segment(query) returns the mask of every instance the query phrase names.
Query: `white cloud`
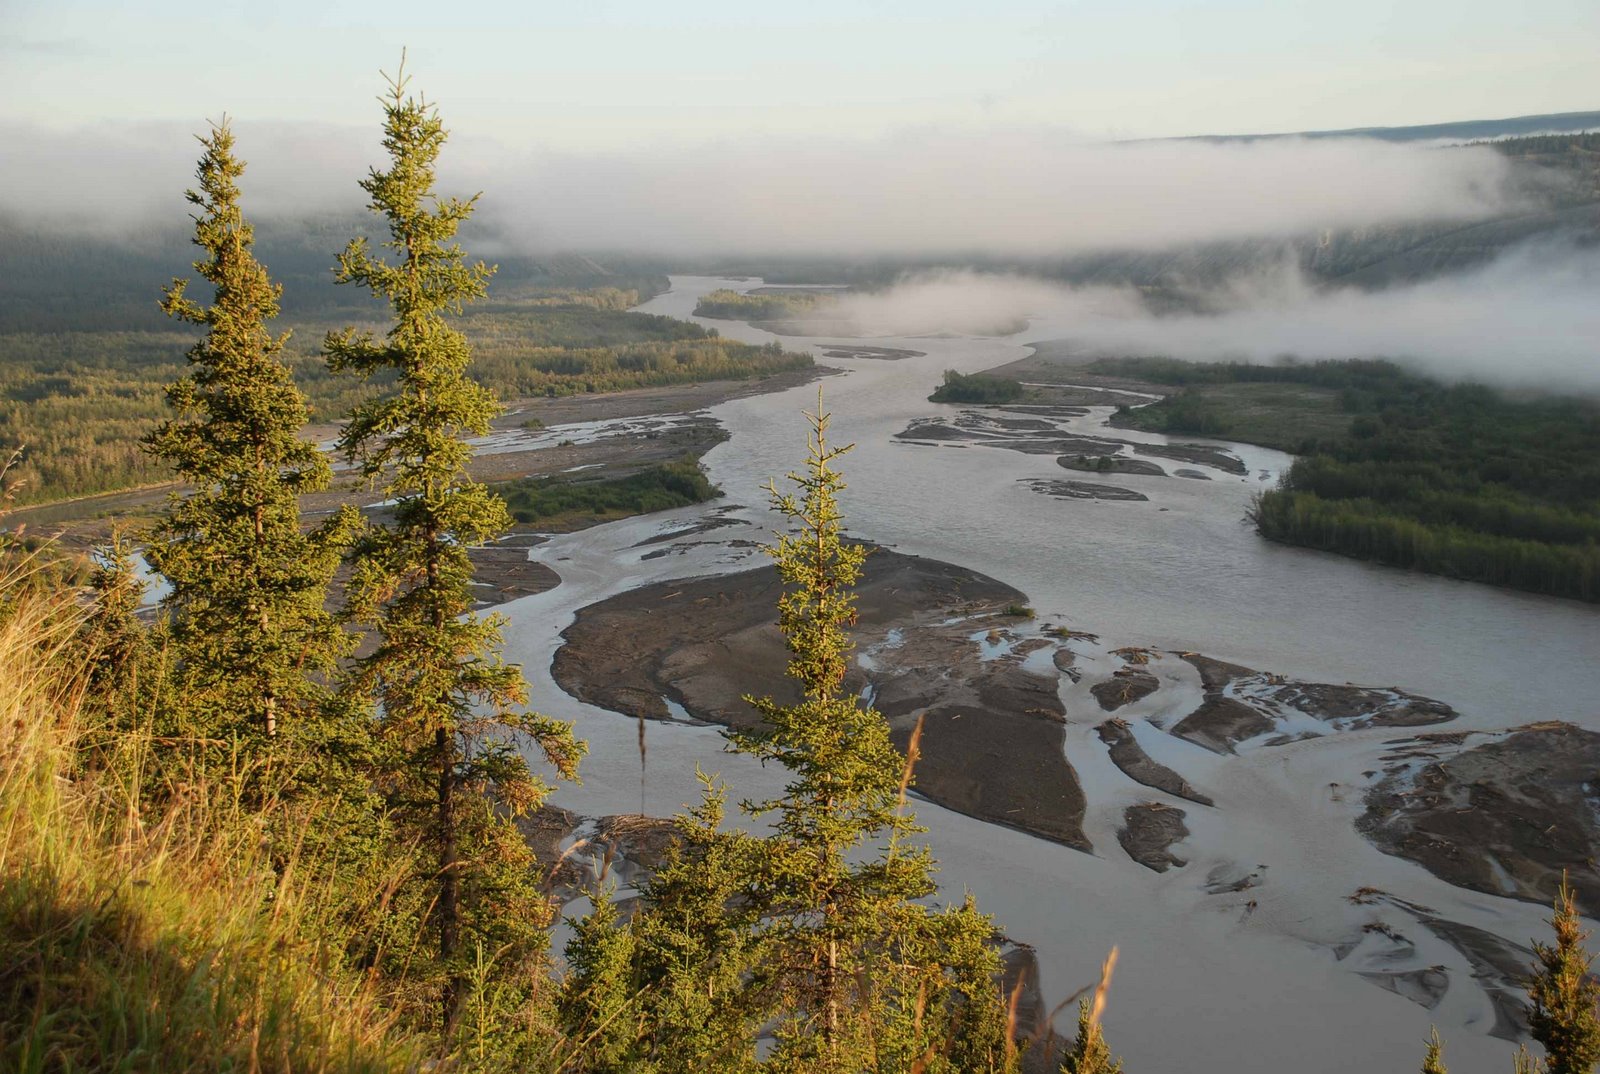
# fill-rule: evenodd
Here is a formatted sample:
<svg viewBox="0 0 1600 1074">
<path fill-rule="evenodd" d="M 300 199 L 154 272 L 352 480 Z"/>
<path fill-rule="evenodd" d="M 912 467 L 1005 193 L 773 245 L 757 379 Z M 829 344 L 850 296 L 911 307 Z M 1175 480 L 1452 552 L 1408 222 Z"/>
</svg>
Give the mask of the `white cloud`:
<svg viewBox="0 0 1600 1074">
<path fill-rule="evenodd" d="M 608 248 L 660 253 L 1053 254 L 1104 248 L 1154 248 L 1210 240 L 1297 234 L 1415 219 L 1472 219 L 1502 211 L 1515 203 L 1506 160 L 1491 149 L 1416 147 L 1361 140 L 1174 141 L 1092 145 L 1044 128 L 971 136 L 921 130 L 873 141 L 746 141 L 642 150 L 631 154 L 562 155 L 460 137 L 445 148 L 440 179 L 447 192 L 483 191 L 483 214 L 525 250 Z M 189 184 L 197 151 L 190 132 L 172 124 L 101 125 L 65 133 L 12 123 L 0 129 L 9 150 L 0 160 L 0 206 L 39 218 L 99 225 L 183 220 L 182 190 Z M 244 185 L 250 212 L 267 215 L 359 207 L 363 200 L 355 184 L 379 158 L 377 129 L 239 122 L 239 153 L 251 164 Z"/>
</svg>

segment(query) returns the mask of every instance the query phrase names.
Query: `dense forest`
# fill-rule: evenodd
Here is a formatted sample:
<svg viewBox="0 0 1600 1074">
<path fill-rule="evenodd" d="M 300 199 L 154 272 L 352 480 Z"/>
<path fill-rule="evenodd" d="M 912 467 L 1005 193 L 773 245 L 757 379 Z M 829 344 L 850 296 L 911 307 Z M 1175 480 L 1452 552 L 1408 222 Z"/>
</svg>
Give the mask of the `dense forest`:
<svg viewBox="0 0 1600 1074">
<path fill-rule="evenodd" d="M 1262 495 L 1253 515 L 1263 537 L 1432 573 L 1591 601 L 1600 600 L 1600 402 L 1581 398 L 1512 396 L 1477 384 L 1443 384 L 1380 360 L 1252 365 L 1236 363 L 1196 364 L 1160 359 L 1119 359 L 1096 362 L 1091 370 L 1183 387 L 1162 402 L 1118 415 L 1128 425 L 1171 433 L 1222 436 L 1290 450 L 1299 456 L 1277 489 Z M 1313 388 L 1315 392 L 1260 394 L 1262 385 Z"/>
<path fill-rule="evenodd" d="M 139 451 L 138 439 L 164 411 L 163 387 L 183 373 L 183 352 L 193 338 L 170 324 L 158 330 L 0 332 L 0 447 L 25 447 L 24 463 L 11 474 L 18 504 L 40 503 L 169 479 L 165 465 Z M 625 312 L 639 297 L 635 289 L 526 289 L 521 299 L 499 297 L 468 313 L 461 322 L 475 349 L 474 377 L 503 397 L 556 396 L 715 380 L 750 379 L 809 366 L 812 359 L 774 345 L 756 346 L 725 339 L 694 324 L 671 318 Z M 285 320 L 292 333 L 284 357 L 317 422 L 332 422 L 358 402 L 384 390 L 385 380 L 366 383 L 330 372 L 315 348 L 333 322 Z M 180 268 L 191 255 L 183 252 L 173 260 Z"/>
</svg>

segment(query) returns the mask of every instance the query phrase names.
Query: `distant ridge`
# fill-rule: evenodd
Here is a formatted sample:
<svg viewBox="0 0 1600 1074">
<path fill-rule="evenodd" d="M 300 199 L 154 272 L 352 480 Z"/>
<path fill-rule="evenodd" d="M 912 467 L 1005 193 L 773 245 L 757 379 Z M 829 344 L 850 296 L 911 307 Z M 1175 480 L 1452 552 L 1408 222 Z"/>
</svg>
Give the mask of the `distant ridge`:
<svg viewBox="0 0 1600 1074">
<path fill-rule="evenodd" d="M 1161 140 L 1192 140 L 1214 142 L 1243 142 L 1288 138 L 1365 138 L 1393 142 L 1444 140 L 1468 141 L 1548 133 L 1568 133 L 1600 129 L 1600 110 L 1512 117 L 1499 119 L 1471 120 L 1415 126 L 1349 128 L 1349 129 L 1238 135 L 1203 135 Z"/>
</svg>

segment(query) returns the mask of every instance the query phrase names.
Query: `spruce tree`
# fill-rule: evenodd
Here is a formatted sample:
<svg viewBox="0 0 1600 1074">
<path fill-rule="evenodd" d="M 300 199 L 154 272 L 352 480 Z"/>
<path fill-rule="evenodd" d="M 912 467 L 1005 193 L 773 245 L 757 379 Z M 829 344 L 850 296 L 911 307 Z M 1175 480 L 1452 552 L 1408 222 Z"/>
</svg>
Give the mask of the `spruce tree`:
<svg viewBox="0 0 1600 1074">
<path fill-rule="evenodd" d="M 925 847 L 906 847 L 905 839 L 920 830 L 904 809 L 903 784 L 910 777 L 905 757 L 893 746 L 885 719 L 844 688 L 856 615 L 854 589 L 868 550 L 845 539 L 838 495 L 846 485 L 833 464 L 850 449 L 827 443 L 829 418 L 819 405 L 812 415 L 806 469 L 790 475 L 795 492 L 769 487 L 774 508 L 792 523 L 770 550 L 786 589 L 777 609 L 790 654 L 788 673 L 802 690 L 799 705 L 782 705 L 769 698 L 748 698 L 762 719 L 755 729 L 729 733 L 732 747 L 783 766 L 792 776 L 779 799 L 744 804 L 747 813 L 774 818 L 749 885 L 751 902 L 760 910 L 778 1042 L 771 1061 L 779 1070 L 844 1071 L 876 1066 L 890 1053 L 947 1055 L 956 1043 L 947 1039 L 926 1047 L 940 1031 L 960 1032 L 977 1070 L 1001 1068 L 1007 1062 L 1003 1028 L 993 1017 L 946 1018 L 956 1008 L 998 1010 L 999 996 L 992 974 L 954 965 L 948 951 L 976 951 L 985 972 L 999 969 L 981 915 L 939 916 L 913 901 L 933 894 L 933 862 Z M 971 933 L 982 943 L 962 944 L 961 932 Z"/>
<path fill-rule="evenodd" d="M 1120 1074 L 1122 1068 L 1120 1060 L 1114 1060 L 1100 1024 L 1094 1015 L 1089 999 L 1080 1001 L 1077 1033 L 1072 1046 L 1064 1057 L 1061 1067 L 1063 1074 Z"/>
<path fill-rule="evenodd" d="M 123 535 L 117 532 L 107 546 L 96 551 L 88 582 L 92 604 L 80 628 L 80 640 L 91 663 L 89 675 L 90 703 L 112 711 L 132 703 L 137 673 L 150 651 L 149 632 L 137 617 L 145 587 L 137 578 L 132 549 Z M 119 716 L 126 720 L 132 713 L 120 712 Z"/>
<path fill-rule="evenodd" d="M 1447 1074 L 1447 1069 L 1443 1059 L 1442 1048 L 1442 1043 L 1436 1027 L 1431 1029 L 1421 1074 Z"/>
<path fill-rule="evenodd" d="M 743 805 L 745 812 L 774 818 L 769 835 L 723 830 L 725 792 L 706 776 L 702 804 L 678 819 L 680 837 L 663 867 L 642 888 L 638 910 L 625 926 L 605 907 L 581 923 L 567 954 L 571 966 L 563 1009 L 568 1040 L 585 1042 L 602 1069 L 648 1070 L 660 1074 L 730 1074 L 758 1067 L 800 1072 L 916 1070 L 928 1074 L 978 1074 L 1016 1068 L 997 980 L 1001 969 L 991 924 L 971 902 L 937 912 L 912 900 L 933 894 L 929 852 L 905 844 L 919 829 L 903 808 L 912 773 L 905 756 L 893 747 L 884 718 L 843 690 L 855 614 L 853 588 L 867 552 L 845 540 L 836 496 L 845 485 L 832 464 L 847 450 L 828 446 L 820 396 L 806 466 L 792 495 L 772 490 L 775 505 L 795 526 L 771 550 L 786 588 L 778 613 L 791 653 L 789 671 L 804 691 L 799 706 L 751 699 L 765 723 L 757 730 L 729 733 L 730 748 L 779 762 L 792 776 L 781 798 Z M 777 1040 L 758 1061 L 758 1038 L 770 1032 Z"/>
<path fill-rule="evenodd" d="M 215 291 L 209 306 L 188 299 L 186 280 L 174 278 L 161 305 L 170 316 L 206 329 L 189 353 L 190 372 L 166 391 L 176 417 L 161 424 L 145 441 L 147 451 L 168 462 L 190 491 L 171 496 L 165 516 L 150 535 L 147 559 L 172 585 L 163 601 L 175 655 L 185 731 L 203 736 L 274 739 L 283 731 L 299 742 L 316 742 L 324 733 L 325 677 L 349 650 L 345 633 L 325 607 L 326 593 L 355 517 L 343 511 L 314 532 L 302 532 L 299 497 L 329 487 L 332 472 L 323 454 L 302 436 L 308 409 L 280 355 L 288 336 L 271 332 L 281 292 L 252 254 L 253 230 L 241 212 L 238 182 L 246 166 L 234 155 L 234 138 L 225 121 L 201 140 L 204 150 L 188 200 L 196 206 L 194 243 L 205 253 L 193 268 Z"/>
<path fill-rule="evenodd" d="M 628 924 L 618 926 L 615 910 L 604 902 L 577 925 L 566 954 L 572 970 L 563 986 L 563 1029 L 577 1047 L 583 1070 L 649 1070 L 658 1074 L 733 1074 L 753 1068 L 757 1038 L 770 1013 L 760 1000 L 767 973 L 759 928 L 759 913 L 748 896 L 749 880 L 760 852 L 760 841 L 745 833 L 722 830 L 726 792 L 702 774 L 705 792 L 702 802 L 677 820 L 679 834 L 660 868 L 640 888 L 640 907 Z M 614 957 L 626 949 L 627 961 Z"/>
<path fill-rule="evenodd" d="M 511 523 L 503 500 L 466 474 L 472 450 L 467 438 L 487 433 L 498 406 L 493 394 L 469 378 L 470 346 L 448 319 L 483 295 L 492 270 L 480 262 L 468 264 L 454 236 L 477 202 L 435 196 L 435 166 L 448 135 L 433 105 L 408 94 L 403 71 L 384 100 L 387 170 L 374 169 L 360 184 L 387 227 L 386 255 L 358 237 L 339 256 L 337 280 L 365 287 L 390 306 L 394 323 L 382 339 L 352 329 L 328 335 L 324 348 L 331 368 L 394 381 L 393 391 L 356 407 L 342 431 L 338 446 L 393 501 L 388 523 L 367 528 L 353 547 L 347 613 L 377 631 L 377 649 L 360 663 L 352 685 L 378 702 L 384 789 L 398 824 L 430 850 L 434 865 L 428 896 L 418 902 L 434 930 L 444 1025 L 453 1028 L 477 950 L 498 953 L 497 964 L 533 983 L 539 976 L 530 968 L 542 953 L 548 906 L 534 883 L 531 857 L 511 818 L 539 804 L 549 787 L 531 772 L 518 745 L 531 741 L 563 777 L 574 777 L 582 749 L 567 724 L 518 710 L 527 694 L 520 670 L 499 659 L 501 619 L 475 615 L 469 549 L 503 533 Z"/>
<path fill-rule="evenodd" d="M 1600 986 L 1589 973 L 1593 957 L 1583 947 L 1590 933 L 1583 929 L 1571 887 L 1563 875 L 1550 922 L 1557 938 L 1554 946 L 1535 941 L 1536 970 L 1527 985 L 1532 1006 L 1528 1019 L 1531 1035 L 1545 1048 L 1544 1069 L 1551 1074 L 1591 1074 L 1600 1060 L 1600 1019 L 1597 1015 Z"/>
<path fill-rule="evenodd" d="M 594 912 L 574 923 L 573 934 L 565 949 L 569 968 L 557 1004 L 557 1015 L 568 1039 L 564 1049 L 571 1057 L 581 1059 L 580 1068 L 588 1074 L 611 1074 L 628 1070 L 637 1056 L 643 1035 L 640 1000 L 633 970 L 636 944 L 632 928 L 622 923 L 610 890 L 593 893 Z"/>
</svg>

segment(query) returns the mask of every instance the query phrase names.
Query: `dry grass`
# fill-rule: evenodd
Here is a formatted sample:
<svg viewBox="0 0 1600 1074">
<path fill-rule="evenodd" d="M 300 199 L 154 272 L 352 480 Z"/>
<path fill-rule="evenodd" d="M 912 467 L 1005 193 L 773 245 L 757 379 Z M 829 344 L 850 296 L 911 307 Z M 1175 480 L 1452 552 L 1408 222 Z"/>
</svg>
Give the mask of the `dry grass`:
<svg viewBox="0 0 1600 1074">
<path fill-rule="evenodd" d="M 340 970 L 313 942 L 326 909 L 317 884 L 298 880 L 294 864 L 273 870 L 262 849 L 260 821 L 226 787 L 200 780 L 177 788 L 157 811 L 142 803 L 135 787 L 150 758 L 151 742 L 139 735 L 105 736 L 110 744 L 90 754 L 83 696 L 87 659 L 72 642 L 82 615 L 68 597 L 28 591 L 25 565 L 0 578 L 0 1041 L 0 1069 L 11 1071 L 368 1071 L 417 1069 L 425 1053 L 414 1037 L 399 1031 L 358 978 Z"/>
</svg>

